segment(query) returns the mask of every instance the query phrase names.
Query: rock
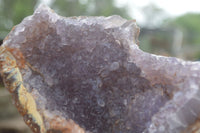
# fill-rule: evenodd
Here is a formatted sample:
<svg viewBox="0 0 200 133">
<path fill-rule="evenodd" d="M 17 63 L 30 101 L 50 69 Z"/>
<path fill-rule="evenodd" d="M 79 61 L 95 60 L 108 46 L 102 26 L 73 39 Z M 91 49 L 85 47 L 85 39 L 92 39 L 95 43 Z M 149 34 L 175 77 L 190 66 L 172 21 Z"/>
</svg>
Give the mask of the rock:
<svg viewBox="0 0 200 133">
<path fill-rule="evenodd" d="M 4 80 L 5 85 L 12 95 L 16 106 L 23 117 L 27 125 L 36 133 L 54 133 L 58 132 L 67 133 L 146 133 L 175 133 L 190 131 L 191 127 L 197 127 L 195 124 L 199 116 L 200 110 L 200 91 L 199 87 L 200 83 L 200 63 L 185 61 L 176 58 L 159 56 L 143 52 L 137 47 L 139 30 L 134 20 L 128 21 L 118 16 L 102 17 L 74 17 L 66 18 L 59 16 L 46 6 L 40 6 L 33 15 L 26 18 L 9 33 L 0 49 L 0 60 L 1 74 Z"/>
</svg>

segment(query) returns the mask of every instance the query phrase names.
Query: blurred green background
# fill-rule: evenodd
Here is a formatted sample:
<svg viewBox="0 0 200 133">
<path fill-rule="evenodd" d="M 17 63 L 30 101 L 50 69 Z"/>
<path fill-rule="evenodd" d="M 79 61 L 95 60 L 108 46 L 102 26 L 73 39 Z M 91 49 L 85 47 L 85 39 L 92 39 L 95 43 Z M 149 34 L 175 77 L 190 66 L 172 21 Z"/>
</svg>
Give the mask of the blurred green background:
<svg viewBox="0 0 200 133">
<path fill-rule="evenodd" d="M 200 25 L 200 13 L 186 13 L 179 16 L 173 17 L 169 15 L 161 8 L 152 3 L 149 3 L 142 7 L 138 10 L 143 16 L 143 23 L 137 23 L 141 29 L 139 39 L 140 43 L 139 45 L 142 50 L 152 53 L 161 55 L 178 57 L 183 59 L 196 61 L 200 59 Z M 139 15 L 132 15 L 135 13 L 130 11 L 130 5 L 119 0 L 0 0 L 0 37 L 1 43 L 13 26 L 21 22 L 23 19 L 25 17 L 32 14 L 34 10 L 39 4 L 44 3 L 48 5 L 53 9 L 59 14 L 65 16 L 102 16 L 119 15 L 127 19 L 137 19 L 142 17 Z M 1 80 L 0 93 L 0 133 L 29 133 L 30 131 L 24 123 L 22 119 L 13 105 L 10 94 L 4 88 Z M 137 6 L 132 8 L 138 8 Z"/>
</svg>

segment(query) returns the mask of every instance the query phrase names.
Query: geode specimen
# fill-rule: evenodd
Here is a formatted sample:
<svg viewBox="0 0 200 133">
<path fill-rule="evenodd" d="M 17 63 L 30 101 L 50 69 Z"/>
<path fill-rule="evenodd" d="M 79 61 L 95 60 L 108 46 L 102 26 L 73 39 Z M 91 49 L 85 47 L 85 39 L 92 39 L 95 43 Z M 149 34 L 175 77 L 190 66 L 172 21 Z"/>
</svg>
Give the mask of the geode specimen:
<svg viewBox="0 0 200 133">
<path fill-rule="evenodd" d="M 36 133 L 141 133 L 169 133 L 192 132 L 198 132 L 200 125 L 198 119 L 200 111 L 200 91 L 199 87 L 200 83 L 200 63 L 196 62 L 188 62 L 175 58 L 158 56 L 146 53 L 140 50 L 137 45 L 138 41 L 139 28 L 136 25 L 135 21 L 128 21 L 118 16 L 104 17 L 77 17 L 65 18 L 59 16 L 46 6 L 40 6 L 33 15 L 26 18 L 9 33 L 0 49 L 0 59 L 1 73 L 6 87 L 12 94 L 15 104 L 28 126 Z"/>
</svg>

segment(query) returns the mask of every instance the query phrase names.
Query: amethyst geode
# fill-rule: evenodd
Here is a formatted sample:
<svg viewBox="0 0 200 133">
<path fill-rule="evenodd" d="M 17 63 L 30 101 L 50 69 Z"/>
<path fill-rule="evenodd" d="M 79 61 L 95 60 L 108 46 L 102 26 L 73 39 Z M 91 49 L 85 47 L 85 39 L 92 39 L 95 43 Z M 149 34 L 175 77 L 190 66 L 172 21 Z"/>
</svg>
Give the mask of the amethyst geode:
<svg viewBox="0 0 200 133">
<path fill-rule="evenodd" d="M 139 30 L 134 20 L 128 21 L 118 16 L 104 17 L 73 17 L 67 18 L 59 16 L 46 6 L 40 6 L 33 15 L 26 18 L 18 25 L 13 29 L 4 41 L 3 46 L 14 56 L 23 79 L 23 84 L 27 91 L 34 98 L 37 109 L 42 119 L 41 125 L 35 121 L 34 112 L 24 115 L 25 122 L 30 117 L 34 124 L 30 126 L 34 132 L 40 132 L 87 133 L 143 133 L 176 133 L 193 130 L 188 127 L 196 122 L 200 112 L 200 93 L 199 89 L 200 81 L 200 63 L 196 62 L 187 62 L 175 58 L 158 56 L 149 54 L 142 51 L 137 47 Z M 22 97 L 21 93 L 12 93 L 13 97 Z M 64 125 L 62 121 L 69 121 L 74 121 L 70 124 Z M 40 129 L 42 125 L 46 129 L 42 131 Z M 32 104 L 25 100 L 29 105 L 27 111 Z M 76 124 L 76 128 L 72 127 Z M 4 81 L 6 85 L 6 79 Z"/>
</svg>

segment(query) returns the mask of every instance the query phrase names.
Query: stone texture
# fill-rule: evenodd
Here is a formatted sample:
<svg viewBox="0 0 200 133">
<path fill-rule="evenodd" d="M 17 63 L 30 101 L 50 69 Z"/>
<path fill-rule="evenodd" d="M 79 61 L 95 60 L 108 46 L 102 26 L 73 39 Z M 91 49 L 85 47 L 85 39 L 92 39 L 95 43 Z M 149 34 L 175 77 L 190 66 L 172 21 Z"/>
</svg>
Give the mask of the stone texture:
<svg viewBox="0 0 200 133">
<path fill-rule="evenodd" d="M 59 16 L 46 6 L 40 6 L 33 15 L 26 18 L 18 25 L 13 29 L 5 39 L 1 51 L 0 59 L 1 61 L 1 73 L 8 89 L 12 94 L 18 109 L 33 132 L 74 133 L 170 133 L 177 133 L 189 131 L 190 127 L 194 127 L 200 112 L 200 92 L 199 88 L 200 82 L 200 63 L 184 61 L 176 58 L 159 56 L 146 53 L 140 50 L 137 45 L 138 41 L 139 29 L 134 20 L 128 21 L 118 16 L 104 17 L 77 17 L 65 18 Z"/>
</svg>

